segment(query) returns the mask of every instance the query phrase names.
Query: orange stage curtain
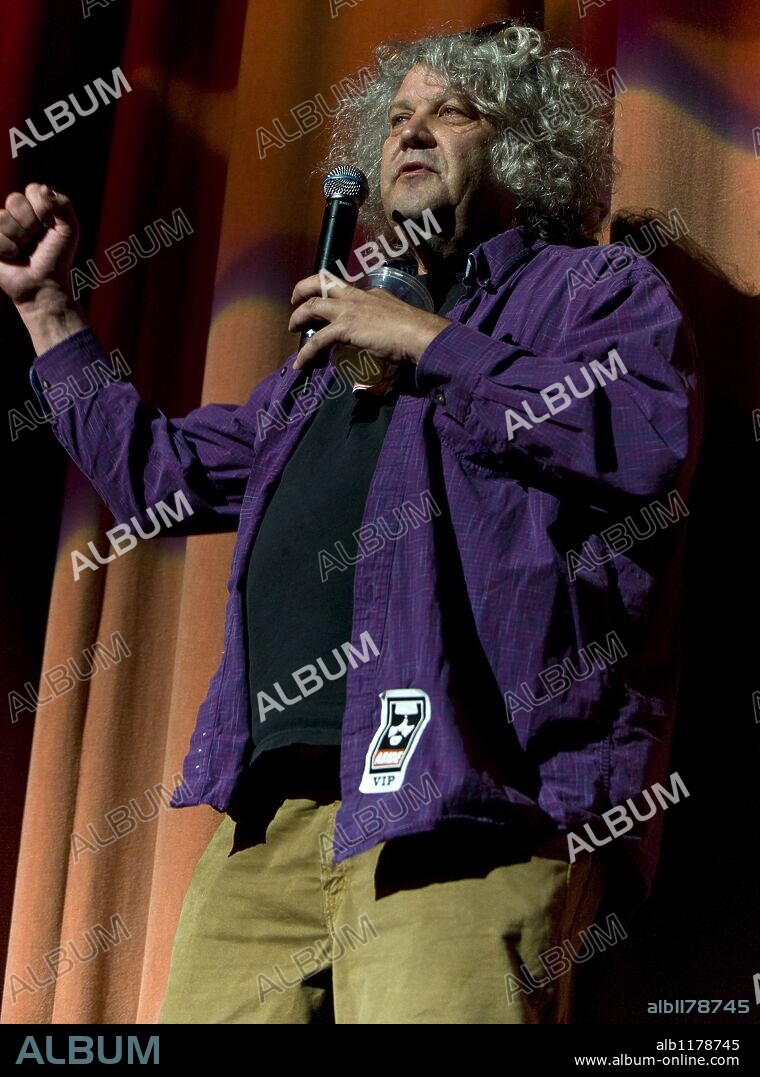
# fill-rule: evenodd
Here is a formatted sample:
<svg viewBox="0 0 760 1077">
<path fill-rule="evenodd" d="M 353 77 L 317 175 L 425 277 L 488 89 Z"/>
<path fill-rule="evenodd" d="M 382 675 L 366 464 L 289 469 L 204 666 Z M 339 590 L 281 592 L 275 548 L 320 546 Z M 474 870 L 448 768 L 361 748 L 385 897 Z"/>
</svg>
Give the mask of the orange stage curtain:
<svg viewBox="0 0 760 1077">
<path fill-rule="evenodd" d="M 692 568 L 683 701 L 685 755 L 703 799 L 690 818 L 703 838 L 733 824 L 756 807 L 741 780 L 752 732 L 751 648 L 736 628 L 733 650 L 726 638 L 740 604 L 757 600 L 751 542 L 736 535 L 749 523 L 749 510 L 720 494 L 757 499 L 757 487 L 744 489 L 760 448 L 754 444 L 752 412 L 758 405 L 757 322 L 760 273 L 760 109 L 758 5 L 750 0 L 726 0 L 719 10 L 705 0 L 503 3 L 492 0 L 332 0 L 223 0 L 115 0 L 95 6 L 29 0 L 3 13 L 1 129 L 21 128 L 28 116 L 43 130 L 45 107 L 120 67 L 132 91 L 37 146 L 1 155 L 0 174 L 6 193 L 37 179 L 69 194 L 83 223 L 78 267 L 91 258 L 105 272 L 105 250 L 180 210 L 193 231 L 84 296 L 93 326 L 107 350 L 119 349 L 143 398 L 175 417 L 205 402 L 237 402 L 293 348 L 286 326 L 292 283 L 309 272 L 322 206 L 320 183 L 309 174 L 325 147 L 326 122 L 280 146 L 261 147 L 257 129 L 297 131 L 292 109 L 321 95 L 331 105 L 341 80 L 371 63 L 373 46 L 382 40 L 520 15 L 622 79 L 615 144 L 624 169 L 613 202 L 612 238 L 654 215 L 672 223 L 674 209 L 689 231 L 652 255 L 685 296 L 700 337 L 712 400 L 702 481 L 695 494 L 694 541 L 705 563 Z M 132 653 L 55 699 L 5 722 L 2 932 L 8 947 L 2 1018 L 5 1023 L 153 1023 L 159 1011 L 181 901 L 197 859 L 222 817 L 208 807 L 167 811 L 160 793 L 175 783 L 199 706 L 220 656 L 232 535 L 141 542 L 133 552 L 74 582 L 69 555 L 90 541 L 105 550 L 104 532 L 114 522 L 45 427 L 8 436 L 3 451 L 13 508 L 4 530 L 3 692 L 22 691 L 27 680 L 46 698 L 44 674 L 118 632 Z M 687 929 L 667 865 L 640 943 L 649 946 L 659 930 L 672 960 L 688 960 Z M 20 410 L 32 395 L 26 376 L 32 353 L 15 313 L 2 303 L 6 407 Z M 712 950 L 715 962 L 729 962 L 724 997 L 749 997 L 751 983 L 733 984 L 729 966 L 753 920 L 749 904 L 707 886 L 700 915 L 733 912 L 737 937 Z M 686 826 L 675 822 L 666 850 L 686 872 L 707 852 Z M 598 987 L 587 994 L 588 1013 L 607 1013 Z M 99 936 L 97 957 L 68 966 L 72 945 L 85 956 Z M 720 780 L 737 799 L 715 805 Z M 719 623 L 702 605 L 705 594 L 718 603 Z M 138 824 L 132 802 L 150 818 Z M 720 770 L 711 772 L 696 743 Z"/>
</svg>

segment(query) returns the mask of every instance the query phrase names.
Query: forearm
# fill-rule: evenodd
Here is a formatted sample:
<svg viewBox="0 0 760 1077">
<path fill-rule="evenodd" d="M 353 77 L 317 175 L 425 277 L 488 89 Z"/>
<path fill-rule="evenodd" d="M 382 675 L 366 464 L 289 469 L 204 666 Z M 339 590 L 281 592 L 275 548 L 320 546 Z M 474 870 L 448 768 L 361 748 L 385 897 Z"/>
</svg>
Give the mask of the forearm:
<svg viewBox="0 0 760 1077">
<path fill-rule="evenodd" d="M 516 342 L 494 340 L 465 325 L 455 324 L 431 342 L 416 368 L 416 385 L 436 400 L 448 439 L 476 463 L 506 468 L 511 462 L 525 478 L 550 477 L 606 494 L 637 497 L 653 496 L 672 486 L 697 437 L 696 391 L 681 378 L 673 361 L 679 328 L 674 314 L 672 324 L 656 323 L 651 340 L 648 329 L 613 336 L 620 350 L 605 353 L 603 339 L 574 344 L 552 356 L 539 355 Z M 657 340 L 673 343 L 667 357 L 658 351 Z"/>
<path fill-rule="evenodd" d="M 172 527 L 172 534 L 202 534 L 235 530 L 253 459 L 255 422 L 260 410 L 267 408 L 272 391 L 280 382 L 279 369 L 254 388 L 246 404 L 207 404 L 195 409 L 182 418 L 169 418 L 163 411 L 143 401 L 131 381 L 121 379 L 129 370 L 118 351 L 108 355 L 88 326 L 51 348 L 33 362 L 30 380 L 43 408 L 50 409 L 51 430 L 82 473 L 87 477 L 120 524 L 136 516 L 144 530 L 155 526 L 147 512 L 161 501 L 171 504 L 180 490 L 193 509 L 188 519 Z"/>
<path fill-rule="evenodd" d="M 37 357 L 54 346 L 62 342 L 77 332 L 87 327 L 87 322 L 80 306 L 74 299 L 61 292 L 45 296 L 40 296 L 31 304 L 17 304 L 17 309 L 31 338 Z"/>
</svg>

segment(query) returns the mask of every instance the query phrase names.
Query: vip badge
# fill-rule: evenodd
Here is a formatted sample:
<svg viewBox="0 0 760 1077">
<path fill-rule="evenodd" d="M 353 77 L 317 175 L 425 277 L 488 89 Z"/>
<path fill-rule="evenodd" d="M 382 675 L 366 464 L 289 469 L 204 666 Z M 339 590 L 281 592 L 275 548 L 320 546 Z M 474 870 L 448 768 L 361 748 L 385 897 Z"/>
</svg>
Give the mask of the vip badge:
<svg viewBox="0 0 760 1077">
<path fill-rule="evenodd" d="M 366 756 L 364 771 L 359 789 L 363 793 L 381 793 L 395 790 L 403 784 L 406 768 L 422 733 L 430 718 L 430 699 L 425 691 L 414 688 L 388 690 L 380 694 L 381 706 L 381 716 L 380 727 L 373 738 Z"/>
</svg>

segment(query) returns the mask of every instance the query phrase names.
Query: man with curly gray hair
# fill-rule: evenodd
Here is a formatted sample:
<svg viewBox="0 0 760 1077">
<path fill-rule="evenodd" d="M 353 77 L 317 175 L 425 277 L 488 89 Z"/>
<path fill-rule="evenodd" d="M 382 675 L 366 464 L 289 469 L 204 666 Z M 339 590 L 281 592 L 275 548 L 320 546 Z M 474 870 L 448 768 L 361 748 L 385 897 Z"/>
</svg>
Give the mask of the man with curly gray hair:
<svg viewBox="0 0 760 1077">
<path fill-rule="evenodd" d="M 428 289 L 431 309 L 417 309 L 386 291 L 313 275 L 296 283 L 290 329 L 317 332 L 254 390 L 244 405 L 207 405 L 176 421 L 147 406 L 127 383 L 109 385 L 55 417 L 54 431 L 121 520 L 181 489 L 193 508 L 186 534 L 238 526 L 222 661 L 197 719 L 175 807 L 206 802 L 226 814 L 193 874 L 177 931 L 161 1021 L 200 1023 L 560 1023 L 569 1021 L 574 968 L 626 935 L 619 915 L 646 896 L 656 867 L 663 809 L 689 793 L 680 775 L 667 777 L 677 675 L 678 596 L 685 504 L 700 437 L 701 399 L 689 329 L 667 282 L 639 254 L 595 243 L 612 183 L 611 106 L 582 58 L 526 25 L 506 24 L 379 47 L 373 85 L 337 110 L 328 162 L 361 167 L 371 182 L 362 225 Z M 54 262 L 70 253 L 71 208 L 62 196 L 33 184 L 0 214 L 0 284 L 16 302 L 38 349 L 32 376 L 37 392 L 104 353 L 67 296 Z M 375 385 L 352 392 L 332 347 L 370 357 L 385 373 Z M 36 221 L 48 226 L 35 269 L 9 265 Z"/>
<path fill-rule="evenodd" d="M 329 151 L 321 165 L 353 164 L 366 173 L 371 188 L 363 210 L 364 227 L 373 234 L 386 228 L 393 170 L 382 154 L 390 155 L 403 129 L 405 84 L 429 89 L 425 96 L 433 97 L 436 90 L 448 98 L 443 116 L 453 130 L 454 144 L 470 145 L 472 120 L 479 118 L 477 142 L 483 152 L 468 162 L 470 169 L 487 164 L 490 178 L 482 174 L 497 204 L 506 200 L 509 206 L 519 201 L 521 220 L 531 225 L 539 236 L 557 241 L 582 236 L 594 239 L 605 210 L 616 166 L 611 152 L 613 99 L 577 51 L 567 48 L 549 48 L 543 34 L 531 27 L 498 22 L 469 34 L 429 37 L 410 43 L 387 43 L 376 49 L 377 73 L 365 93 L 347 95 L 335 114 Z M 429 196 L 428 206 L 453 209 L 439 196 Z M 448 166 L 448 154 L 443 150 L 428 157 Z M 495 220 L 485 223 L 485 236 L 493 235 Z M 473 213 L 474 207 L 466 202 L 459 212 Z"/>
</svg>

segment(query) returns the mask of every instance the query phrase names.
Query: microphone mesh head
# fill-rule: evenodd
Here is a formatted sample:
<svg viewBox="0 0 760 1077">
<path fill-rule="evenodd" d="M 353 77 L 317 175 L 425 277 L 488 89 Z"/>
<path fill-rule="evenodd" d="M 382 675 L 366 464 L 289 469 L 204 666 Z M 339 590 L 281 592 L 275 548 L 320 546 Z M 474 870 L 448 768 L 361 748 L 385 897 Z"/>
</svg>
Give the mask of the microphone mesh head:
<svg viewBox="0 0 760 1077">
<path fill-rule="evenodd" d="M 323 189 L 326 201 L 338 197 L 348 197 L 353 199 L 359 206 L 363 204 L 369 192 L 369 187 L 367 179 L 363 172 L 353 166 L 340 166 L 331 170 L 327 175 L 323 184 Z"/>
</svg>

